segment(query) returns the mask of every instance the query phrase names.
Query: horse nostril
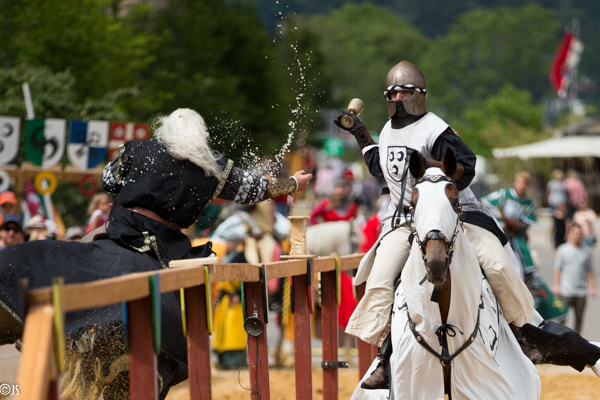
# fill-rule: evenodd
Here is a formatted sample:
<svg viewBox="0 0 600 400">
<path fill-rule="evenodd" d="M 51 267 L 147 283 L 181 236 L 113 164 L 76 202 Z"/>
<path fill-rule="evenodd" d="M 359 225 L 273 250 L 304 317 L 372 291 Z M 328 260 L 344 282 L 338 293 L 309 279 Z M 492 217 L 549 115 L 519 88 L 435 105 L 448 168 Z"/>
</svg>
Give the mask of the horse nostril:
<svg viewBox="0 0 600 400">
<path fill-rule="evenodd" d="M 434 285 L 441 285 L 445 283 L 441 278 L 436 278 L 438 279 L 432 279 L 431 283 Z"/>
</svg>

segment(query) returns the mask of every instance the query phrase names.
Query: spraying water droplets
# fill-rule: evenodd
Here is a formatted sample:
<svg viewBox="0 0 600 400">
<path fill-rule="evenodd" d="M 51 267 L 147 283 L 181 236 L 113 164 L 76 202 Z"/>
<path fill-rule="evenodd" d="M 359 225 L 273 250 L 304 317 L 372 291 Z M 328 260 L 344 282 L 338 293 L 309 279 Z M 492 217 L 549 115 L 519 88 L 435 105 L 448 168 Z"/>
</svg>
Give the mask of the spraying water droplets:
<svg viewBox="0 0 600 400">
<path fill-rule="evenodd" d="M 294 59 L 290 65 L 286 65 L 287 70 L 292 77 L 296 75 L 295 84 L 293 88 L 295 95 L 292 99 L 292 104 L 288 104 L 290 112 L 290 118 L 287 123 L 289 130 L 286 141 L 272 159 L 261 157 L 258 144 L 254 143 L 252 133 L 245 129 L 240 121 L 230 120 L 221 115 L 219 119 L 215 117 L 212 129 L 218 131 L 218 135 L 211 135 L 211 142 L 222 147 L 240 148 L 243 153 L 240 159 L 236 160 L 236 164 L 240 167 L 261 174 L 268 173 L 274 177 L 281 166 L 286 153 L 290 153 L 294 138 L 297 129 L 304 130 L 308 122 L 313 122 L 306 116 L 311 114 L 307 108 L 314 107 L 309 101 L 302 103 L 305 96 L 312 87 L 312 82 L 306 74 L 312 67 L 312 50 L 300 55 L 298 42 L 294 42 L 289 45 Z M 273 40 L 274 44 L 280 38 L 285 38 L 285 31 L 286 27 L 293 31 L 298 31 L 298 27 L 283 23 L 286 17 L 280 10 L 276 15 L 282 22 L 276 24 L 278 34 Z M 270 108 L 281 107 L 278 103 Z"/>
</svg>

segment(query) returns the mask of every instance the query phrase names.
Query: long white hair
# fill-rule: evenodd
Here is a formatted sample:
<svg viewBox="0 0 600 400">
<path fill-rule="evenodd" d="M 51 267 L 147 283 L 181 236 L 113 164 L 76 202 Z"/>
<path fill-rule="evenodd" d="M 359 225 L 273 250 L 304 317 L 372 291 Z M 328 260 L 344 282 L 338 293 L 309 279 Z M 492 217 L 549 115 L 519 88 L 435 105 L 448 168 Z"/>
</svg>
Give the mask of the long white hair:
<svg viewBox="0 0 600 400">
<path fill-rule="evenodd" d="M 206 176 L 211 176 L 219 177 L 221 173 L 221 169 L 216 162 L 221 157 L 218 153 L 212 150 L 208 142 L 209 138 L 209 134 L 204 120 L 196 111 L 189 109 L 182 108 L 175 111 L 168 116 L 158 118 L 154 123 L 154 134 L 158 141 L 164 144 L 173 157 L 180 160 L 188 160 L 200 167 L 205 171 Z"/>
</svg>

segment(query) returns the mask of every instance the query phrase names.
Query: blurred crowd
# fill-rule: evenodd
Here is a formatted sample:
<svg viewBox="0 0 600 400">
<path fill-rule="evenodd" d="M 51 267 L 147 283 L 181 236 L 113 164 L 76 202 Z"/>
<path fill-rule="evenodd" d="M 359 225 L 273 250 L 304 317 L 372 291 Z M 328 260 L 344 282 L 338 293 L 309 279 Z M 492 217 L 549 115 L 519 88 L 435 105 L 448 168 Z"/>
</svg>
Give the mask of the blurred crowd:
<svg viewBox="0 0 600 400">
<path fill-rule="evenodd" d="M 593 254 L 592 249 L 596 244 L 597 240 L 594 226 L 596 221 L 596 213 L 589 205 L 588 193 L 576 170 L 569 169 L 565 175 L 562 170 L 554 170 L 546 188 L 546 201 L 551 211 L 553 220 L 551 234 L 554 247 L 554 267 L 553 290 L 574 313 L 574 330 L 581 332 L 585 309 L 588 295 L 596 297 L 595 274 L 593 264 Z M 558 320 L 564 324 L 566 315 Z"/>
<path fill-rule="evenodd" d="M 311 235 L 319 235 L 319 245 L 308 249 L 309 254 L 324 255 L 341 255 L 368 251 L 381 233 L 381 219 L 390 201 L 381 182 L 365 173 L 360 165 L 345 163 L 337 158 L 330 158 L 320 167 L 314 166 L 311 171 L 315 176 L 308 191 L 301 197 L 286 195 L 255 205 L 241 205 L 217 199 L 206 206 L 196 223 L 184 230 L 194 246 L 211 241 L 213 250 L 224 263 L 266 263 L 280 260 L 281 255 L 290 253 L 288 214 L 309 215 L 309 229 L 315 229 Z M 565 322 L 567 306 L 562 313 L 545 308 L 551 300 L 571 307 L 576 315 L 575 329 L 580 331 L 587 294 L 595 295 L 595 281 L 590 249 L 596 244 L 595 213 L 590 207 L 586 190 L 576 171 L 555 170 L 546 188 L 546 201 L 552 215 L 551 236 L 555 252 L 555 274 L 551 289 L 537 274 L 538 266 L 529 251 L 527 229 L 536 222 L 536 206 L 527 194 L 530 184 L 529 174 L 523 172 L 516 174 L 513 186 L 482 196 L 482 202 L 492 209 L 510 240 L 521 267 L 522 276 L 536 299 L 536 307 L 543 317 Z M 80 226 L 68 227 L 61 236 L 54 221 L 39 215 L 29 215 L 24 223 L 15 193 L 7 191 L 0 194 L 0 249 L 27 241 L 40 240 L 85 240 L 84 236 L 107 223 L 112 203 L 112 197 L 105 193 L 96 194 L 89 202 L 88 217 Z M 212 341 L 218 367 L 237 368 L 246 362 L 244 355 L 246 336 L 243 329 L 242 286 L 238 281 L 213 283 L 215 307 L 215 330 Z M 294 358 L 284 353 L 293 351 L 293 316 L 286 298 L 290 289 L 289 279 L 276 279 L 268 281 L 269 307 L 277 316 L 276 323 L 281 329 L 275 362 L 280 366 L 289 365 Z M 344 329 L 356 305 L 353 292 L 351 273 L 344 272 L 341 277 L 342 301 L 339 311 L 340 332 L 346 350 L 354 345 L 354 339 L 344 334 Z M 332 233 L 317 233 L 315 227 L 332 222 L 343 223 Z M 339 247 L 340 237 L 349 247 Z"/>
<path fill-rule="evenodd" d="M 539 275 L 538 259 L 530 252 L 528 229 L 536 223 L 536 205 L 527 193 L 532 183 L 528 172 L 517 172 L 511 188 L 501 189 L 482 197 L 483 203 L 492 209 L 508 237 L 522 272 L 522 276 L 534 297 L 535 307 L 544 319 L 565 323 L 570 309 L 574 317 L 574 330 L 581 332 L 587 296 L 596 296 L 595 276 L 593 264 L 593 248 L 596 243 L 596 235 L 594 227 L 596 220 L 595 211 L 589 207 L 588 193 L 576 170 L 569 169 L 566 174 L 558 169 L 553 171 L 551 177 L 546 186 L 544 206 L 548 206 L 552 219 L 549 235 L 554 249 L 553 256 L 553 279 L 550 286 Z"/>
<path fill-rule="evenodd" d="M 61 232 L 55 221 L 43 215 L 37 214 L 23 216 L 23 212 L 18 208 L 19 202 L 15 193 L 11 191 L 0 192 L 0 250 L 10 246 L 29 241 L 44 240 L 57 240 L 74 241 L 81 240 L 85 234 L 102 225 L 108 220 L 108 214 L 110 210 L 110 196 L 105 193 L 96 194 L 90 202 L 89 217 L 85 225 L 68 227 Z"/>
</svg>

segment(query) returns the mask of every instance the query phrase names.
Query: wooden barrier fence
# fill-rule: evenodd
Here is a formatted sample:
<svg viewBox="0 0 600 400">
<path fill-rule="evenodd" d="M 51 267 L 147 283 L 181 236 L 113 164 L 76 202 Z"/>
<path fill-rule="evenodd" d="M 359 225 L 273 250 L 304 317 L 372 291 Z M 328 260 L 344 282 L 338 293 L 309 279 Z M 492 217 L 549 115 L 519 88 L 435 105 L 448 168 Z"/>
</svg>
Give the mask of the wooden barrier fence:
<svg viewBox="0 0 600 400">
<path fill-rule="evenodd" d="M 25 295 L 27 308 L 22 345 L 22 354 L 17 380 L 21 393 L 19 399 L 35 400 L 59 398 L 60 360 L 64 360 L 64 347 L 60 346 L 63 329 L 64 313 L 122 303 L 127 303 L 127 325 L 129 341 L 130 393 L 132 400 L 158 399 L 155 346 L 153 337 L 152 298 L 157 296 L 152 291 L 163 293 L 184 289 L 186 314 L 190 400 L 212 400 L 209 331 L 207 315 L 207 293 L 210 289 L 205 276 L 213 282 L 224 281 L 244 281 L 245 306 L 246 316 L 255 316 L 264 321 L 267 308 L 265 279 L 292 277 L 294 314 L 296 399 L 312 399 L 311 313 L 314 308 L 311 282 L 315 272 L 321 273 L 322 296 L 323 398 L 329 400 L 338 399 L 338 319 L 336 289 L 339 271 L 357 269 L 362 254 L 348 256 L 295 259 L 264 264 L 217 264 L 218 259 L 179 260 L 171 263 L 170 269 L 132 274 L 88 283 L 62 285 L 58 281 L 54 286 L 28 291 Z M 268 400 L 270 396 L 267 329 L 257 336 L 248 336 L 248 360 L 252 400 Z M 376 354 L 375 347 L 359 341 L 359 375 L 363 376 Z"/>
</svg>

